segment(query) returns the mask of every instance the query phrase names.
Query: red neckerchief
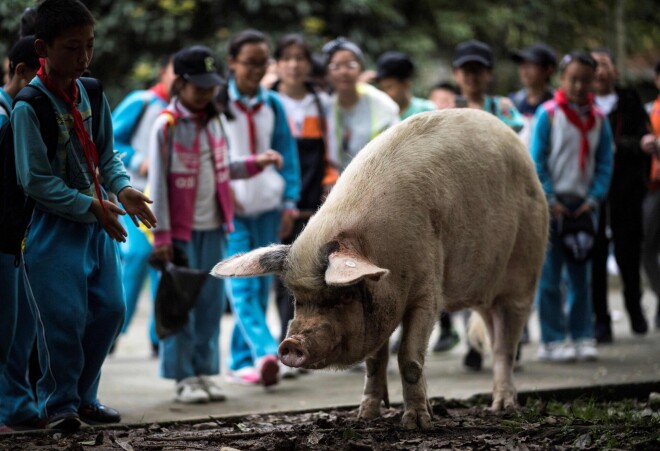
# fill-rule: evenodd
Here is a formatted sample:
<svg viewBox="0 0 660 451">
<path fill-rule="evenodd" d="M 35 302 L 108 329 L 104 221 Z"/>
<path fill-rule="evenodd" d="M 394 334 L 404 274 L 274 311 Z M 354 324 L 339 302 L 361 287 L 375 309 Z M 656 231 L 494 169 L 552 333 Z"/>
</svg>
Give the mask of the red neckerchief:
<svg viewBox="0 0 660 451">
<path fill-rule="evenodd" d="M 594 98 L 592 93 L 588 94 L 586 106 L 588 104 L 588 115 L 584 123 L 578 113 L 571 107 L 563 89 L 556 89 L 554 100 L 564 113 L 571 124 L 572 124 L 579 130 L 581 135 L 580 158 L 580 170 L 584 173 L 586 166 L 586 160 L 590 150 L 588 132 L 595 126 L 595 119 Z"/>
<path fill-rule="evenodd" d="M 41 65 L 37 75 L 47 89 L 64 101 L 71 113 L 74 121 L 74 130 L 82 146 L 88 170 L 92 177 L 97 197 L 104 212 L 106 211 L 100 187 L 96 173 L 99 161 L 98 151 L 95 144 L 86 130 L 82 116 L 75 103 L 79 98 L 79 93 L 76 81 L 74 79 L 72 88 L 73 92 L 73 96 L 69 96 L 65 91 L 55 85 L 46 73 L 45 66 L 45 59 L 41 58 L 40 61 Z"/>
<path fill-rule="evenodd" d="M 158 97 L 163 100 L 167 102 L 169 102 L 170 98 L 169 93 L 165 87 L 164 83 L 160 82 L 149 89 Z"/>
<path fill-rule="evenodd" d="M 237 107 L 244 113 L 246 114 L 248 121 L 250 141 L 250 150 L 252 155 L 257 155 L 257 147 L 256 130 L 254 122 L 254 115 L 260 110 L 264 103 L 259 103 L 251 109 L 249 109 L 245 106 L 238 100 L 235 101 Z"/>
</svg>

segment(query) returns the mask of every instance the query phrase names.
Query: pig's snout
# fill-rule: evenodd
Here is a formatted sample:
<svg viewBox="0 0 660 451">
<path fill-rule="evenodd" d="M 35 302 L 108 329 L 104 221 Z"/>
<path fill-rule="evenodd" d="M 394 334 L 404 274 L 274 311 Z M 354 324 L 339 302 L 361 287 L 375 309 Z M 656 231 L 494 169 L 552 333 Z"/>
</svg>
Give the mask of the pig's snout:
<svg viewBox="0 0 660 451">
<path fill-rule="evenodd" d="M 299 341 L 291 338 L 286 338 L 280 345 L 278 349 L 278 355 L 280 360 L 287 366 L 296 368 L 304 366 L 309 360 L 309 354 Z"/>
</svg>

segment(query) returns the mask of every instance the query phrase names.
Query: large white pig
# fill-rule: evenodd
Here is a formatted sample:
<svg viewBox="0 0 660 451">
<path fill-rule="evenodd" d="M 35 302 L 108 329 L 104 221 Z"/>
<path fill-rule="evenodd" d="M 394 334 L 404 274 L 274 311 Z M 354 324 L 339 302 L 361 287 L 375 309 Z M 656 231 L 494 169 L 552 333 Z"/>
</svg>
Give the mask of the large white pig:
<svg viewBox="0 0 660 451">
<path fill-rule="evenodd" d="M 452 311 L 470 307 L 482 316 L 493 348 L 493 410 L 516 406 L 516 393 L 512 378 L 512 367 L 517 344 L 532 304 L 547 244 L 548 206 L 528 152 L 515 133 L 490 114 L 472 109 L 458 109 L 418 114 L 387 131 L 368 144 L 348 166 L 324 204 L 292 245 L 274 245 L 228 259 L 215 266 L 211 274 L 220 277 L 241 277 L 277 273 L 295 296 L 295 317 L 279 350 L 280 361 L 289 366 L 306 368 L 347 367 L 366 358 L 366 381 L 359 416 L 367 419 L 379 416 L 382 402 L 388 403 L 387 379 L 388 337 L 401 322 L 402 340 L 398 356 L 405 410 L 401 423 L 407 428 L 429 428 L 431 419 L 423 370 L 428 340 L 440 308 Z"/>
</svg>

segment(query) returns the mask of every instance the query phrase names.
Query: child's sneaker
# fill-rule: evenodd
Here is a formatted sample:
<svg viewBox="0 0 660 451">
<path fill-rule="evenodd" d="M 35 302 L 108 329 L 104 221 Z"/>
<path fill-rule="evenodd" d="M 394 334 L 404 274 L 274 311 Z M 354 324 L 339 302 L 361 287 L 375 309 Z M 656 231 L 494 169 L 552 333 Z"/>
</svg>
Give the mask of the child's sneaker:
<svg viewBox="0 0 660 451">
<path fill-rule="evenodd" d="M 176 386 L 176 401 L 179 402 L 189 404 L 202 403 L 206 403 L 210 401 L 210 396 L 203 388 L 198 377 L 192 376 L 178 382 Z"/>
<path fill-rule="evenodd" d="M 199 382 L 201 387 L 208 395 L 211 401 L 218 402 L 225 401 L 226 397 L 220 387 L 214 379 L 211 376 L 201 375 L 197 378 L 199 378 Z"/>
<path fill-rule="evenodd" d="M 540 361 L 557 362 L 568 362 L 575 361 L 576 357 L 576 348 L 570 344 L 565 342 L 553 342 L 549 343 L 541 343 L 538 350 L 538 357 Z"/>
<path fill-rule="evenodd" d="M 598 358 L 598 350 L 597 352 L 595 341 L 590 339 L 582 339 L 575 342 L 576 355 L 578 360 L 583 361 L 596 361 Z"/>
<path fill-rule="evenodd" d="M 256 366 L 259 370 L 261 383 L 266 387 L 268 387 L 277 384 L 279 381 L 279 361 L 275 356 L 269 355 L 257 360 Z"/>
<path fill-rule="evenodd" d="M 286 365 L 280 362 L 279 365 L 279 372 L 280 374 L 282 379 L 294 379 L 298 376 L 298 372 L 296 368 L 293 368 Z"/>
<path fill-rule="evenodd" d="M 233 383 L 244 385 L 259 385 L 261 382 L 261 377 L 258 371 L 253 367 L 245 367 L 238 370 L 232 371 L 228 371 L 225 378 L 228 382 Z"/>
</svg>

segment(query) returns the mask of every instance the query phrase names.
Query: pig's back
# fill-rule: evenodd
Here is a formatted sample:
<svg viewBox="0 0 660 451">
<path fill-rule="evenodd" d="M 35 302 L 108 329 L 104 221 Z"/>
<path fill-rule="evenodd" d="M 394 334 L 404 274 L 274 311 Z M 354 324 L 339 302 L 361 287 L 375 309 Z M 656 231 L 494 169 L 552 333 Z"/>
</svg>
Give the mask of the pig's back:
<svg viewBox="0 0 660 451">
<path fill-rule="evenodd" d="M 387 267 L 395 273 L 401 265 L 408 274 L 426 272 L 435 268 L 447 303 L 459 307 L 490 298 L 504 289 L 526 289 L 535 283 L 543 260 L 547 230 L 547 204 L 528 152 L 514 132 L 489 113 L 471 109 L 457 109 L 418 114 L 382 134 L 363 149 L 345 171 L 321 211 L 312 221 L 318 220 L 317 237 L 322 240 L 332 237 L 338 231 L 361 234 L 367 251 L 376 254 L 380 266 Z M 511 277 L 521 281 L 512 284 Z"/>
</svg>

